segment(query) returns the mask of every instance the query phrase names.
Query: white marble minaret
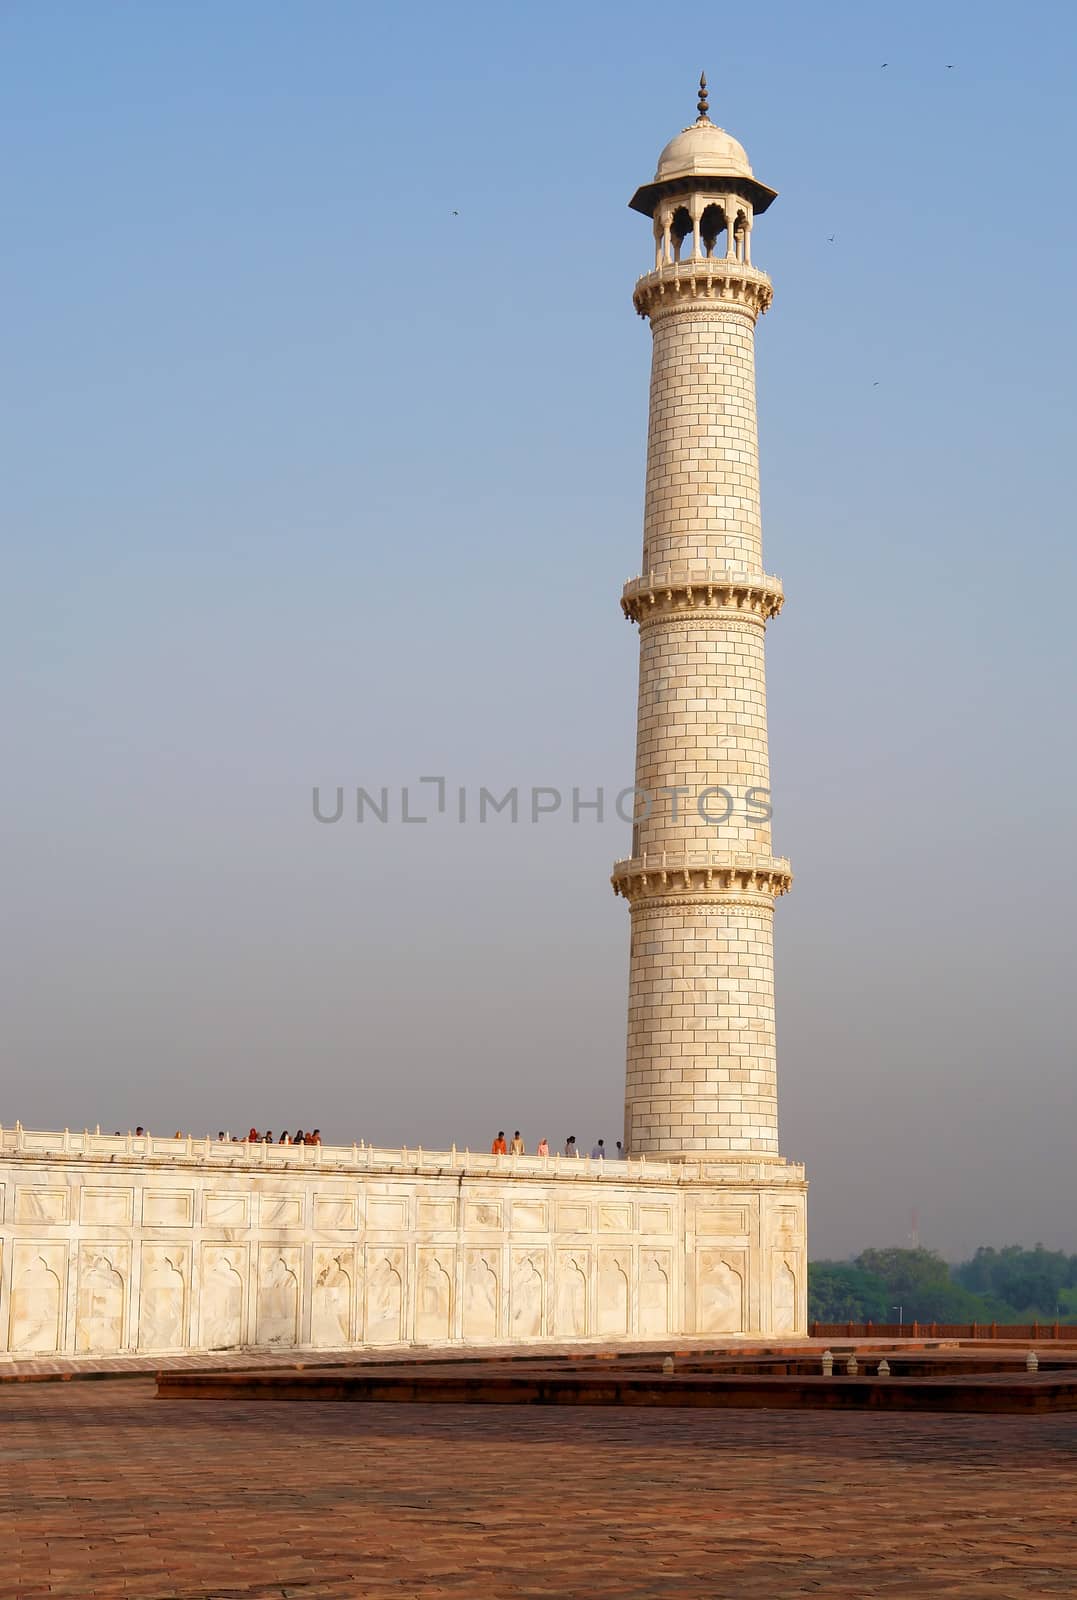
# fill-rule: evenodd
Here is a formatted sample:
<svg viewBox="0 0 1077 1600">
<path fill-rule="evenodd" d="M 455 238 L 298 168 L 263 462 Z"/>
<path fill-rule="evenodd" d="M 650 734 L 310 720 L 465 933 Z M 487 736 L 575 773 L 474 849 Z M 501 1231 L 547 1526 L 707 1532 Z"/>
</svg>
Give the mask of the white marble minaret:
<svg viewBox="0 0 1077 1600">
<path fill-rule="evenodd" d="M 755 178 L 742 145 L 708 119 L 705 79 L 701 79 L 698 120 L 665 146 L 653 182 L 640 187 L 629 204 L 653 220 L 654 268 L 635 285 L 634 306 L 651 323 L 653 346 L 642 569 L 623 591 L 622 608 L 641 630 L 635 812 L 631 856 L 614 867 L 613 886 L 630 901 L 632 923 L 626 1088 L 626 1143 L 631 1154 L 777 1156 L 778 1142 L 772 928 L 775 897 L 790 888 L 790 864 L 772 852 L 764 652 L 766 622 L 782 607 L 782 584 L 765 573 L 762 557 L 754 361 L 755 326 L 773 298 L 770 279 L 752 264 L 753 225 L 776 195 Z"/>
</svg>

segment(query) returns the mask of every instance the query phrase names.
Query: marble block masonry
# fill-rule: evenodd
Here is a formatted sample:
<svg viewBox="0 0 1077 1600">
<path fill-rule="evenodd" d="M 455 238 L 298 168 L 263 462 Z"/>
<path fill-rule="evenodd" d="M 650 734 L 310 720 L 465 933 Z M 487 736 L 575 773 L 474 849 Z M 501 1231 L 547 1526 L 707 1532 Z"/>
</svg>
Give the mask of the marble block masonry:
<svg viewBox="0 0 1077 1600">
<path fill-rule="evenodd" d="M 10 1354 L 157 1352 L 281 1346 L 316 1347 L 662 1337 L 677 1332 L 794 1334 L 803 1325 L 803 1172 L 790 1165 L 774 1173 L 769 1163 L 632 1159 L 622 1162 L 345 1147 L 283 1147 L 14 1129 L 0 1131 L 0 1329 Z"/>
<path fill-rule="evenodd" d="M 765 625 L 783 605 L 782 585 L 762 565 L 754 358 L 755 324 L 772 299 L 770 279 L 752 263 L 751 232 L 776 195 L 755 178 L 743 147 L 710 120 L 702 80 L 698 118 L 663 149 L 655 176 L 629 203 L 653 221 L 654 267 L 635 284 L 634 307 L 650 323 L 653 345 L 642 573 L 623 588 L 622 610 L 640 629 L 636 780 L 639 795 L 669 800 L 638 807 L 629 856 L 615 865 L 611 882 L 630 905 L 631 933 L 624 1162 L 361 1148 L 250 1146 L 202 1140 L 0 1130 L 0 1349 L 14 1356 L 256 1348 L 637 1339 L 698 1335 L 787 1336 L 806 1333 L 806 1188 L 803 1168 L 779 1156 L 772 939 L 774 900 L 791 885 L 789 863 L 771 850 L 764 656 Z"/>
</svg>

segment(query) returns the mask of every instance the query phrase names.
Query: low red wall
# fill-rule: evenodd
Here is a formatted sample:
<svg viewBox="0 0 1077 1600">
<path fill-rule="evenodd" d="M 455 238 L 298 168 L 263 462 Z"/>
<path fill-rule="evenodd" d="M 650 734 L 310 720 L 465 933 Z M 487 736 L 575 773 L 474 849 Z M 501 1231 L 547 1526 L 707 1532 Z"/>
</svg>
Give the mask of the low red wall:
<svg viewBox="0 0 1077 1600">
<path fill-rule="evenodd" d="M 931 1322 L 907 1321 L 902 1324 L 892 1324 L 813 1322 L 809 1324 L 809 1336 L 820 1338 L 913 1338 L 1049 1340 L 1077 1343 L 1077 1325 L 1063 1325 L 1057 1322 L 1037 1322 L 1030 1324 L 973 1323 L 969 1324 L 951 1324 Z"/>
</svg>

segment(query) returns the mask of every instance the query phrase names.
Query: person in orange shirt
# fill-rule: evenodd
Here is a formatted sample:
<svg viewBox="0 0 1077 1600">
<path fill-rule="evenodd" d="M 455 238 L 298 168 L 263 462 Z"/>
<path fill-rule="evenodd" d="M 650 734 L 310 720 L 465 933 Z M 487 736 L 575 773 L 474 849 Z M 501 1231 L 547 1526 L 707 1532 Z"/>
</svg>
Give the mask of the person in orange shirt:
<svg viewBox="0 0 1077 1600">
<path fill-rule="evenodd" d="M 504 1130 L 500 1130 L 492 1144 L 491 1151 L 492 1155 L 503 1155 L 507 1153 L 507 1148 Z"/>
</svg>

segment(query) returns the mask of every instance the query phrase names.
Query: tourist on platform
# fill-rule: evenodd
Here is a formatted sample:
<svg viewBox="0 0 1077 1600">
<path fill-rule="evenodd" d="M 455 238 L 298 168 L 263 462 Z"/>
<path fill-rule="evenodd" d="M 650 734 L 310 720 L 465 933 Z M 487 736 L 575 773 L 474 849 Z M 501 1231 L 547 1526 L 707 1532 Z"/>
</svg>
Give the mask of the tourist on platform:
<svg viewBox="0 0 1077 1600">
<path fill-rule="evenodd" d="M 521 1136 L 520 1130 L 516 1130 L 510 1145 L 510 1153 L 514 1155 L 522 1155 L 526 1153 L 524 1142 Z"/>
<path fill-rule="evenodd" d="M 616 1143 L 616 1154 L 615 1158 L 619 1160 L 623 1159 L 627 1159 L 622 1143 L 619 1139 Z"/>
<path fill-rule="evenodd" d="M 144 1137 L 146 1133 L 146 1129 L 140 1125 L 136 1127 L 136 1137 Z"/>
<path fill-rule="evenodd" d="M 592 1149 L 591 1154 L 592 1159 L 604 1159 L 605 1155 L 604 1140 L 600 1138 Z"/>
<path fill-rule="evenodd" d="M 296 1145 L 302 1145 L 306 1143 L 306 1137 L 303 1130 L 300 1127 L 296 1132 L 292 1139 L 292 1143 Z"/>
<path fill-rule="evenodd" d="M 278 1143 L 281 1145 L 290 1145 L 292 1141 L 287 1131 L 285 1129 L 280 1136 Z"/>
<path fill-rule="evenodd" d="M 219 1130 L 217 1137 L 217 1143 L 224 1143 L 228 1142 L 228 1138 L 224 1130 Z"/>
<path fill-rule="evenodd" d="M 308 1138 L 307 1142 L 311 1144 L 320 1146 L 322 1142 L 320 1131 L 321 1130 L 316 1128 Z"/>
<path fill-rule="evenodd" d="M 259 1141 L 259 1135 L 257 1129 L 251 1126 L 245 1142 L 254 1143 Z"/>
<path fill-rule="evenodd" d="M 576 1136 L 569 1136 L 566 1141 L 563 1152 L 565 1156 L 573 1156 L 578 1155 Z"/>
<path fill-rule="evenodd" d="M 547 1137 L 543 1136 L 539 1141 L 536 1152 L 539 1157 L 548 1157 L 550 1153 Z"/>
<path fill-rule="evenodd" d="M 500 1130 L 491 1147 L 491 1153 L 496 1156 L 506 1154 L 507 1150 L 505 1134 L 504 1130 Z"/>
<path fill-rule="evenodd" d="M 267 1130 L 263 1137 L 262 1143 L 271 1144 L 275 1141 L 271 1131 Z"/>
</svg>

